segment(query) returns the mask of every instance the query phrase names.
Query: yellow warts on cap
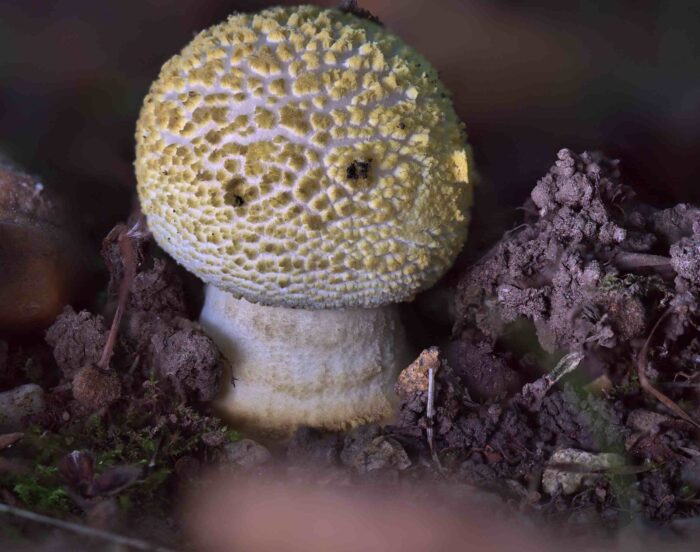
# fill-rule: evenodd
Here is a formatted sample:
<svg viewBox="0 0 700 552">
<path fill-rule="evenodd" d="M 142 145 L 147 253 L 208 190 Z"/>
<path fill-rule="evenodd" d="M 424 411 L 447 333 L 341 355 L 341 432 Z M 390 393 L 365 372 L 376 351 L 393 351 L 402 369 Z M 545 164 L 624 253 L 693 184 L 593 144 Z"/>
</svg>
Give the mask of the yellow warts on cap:
<svg viewBox="0 0 700 552">
<path fill-rule="evenodd" d="M 337 10 L 304 6 L 269 9 L 254 15 L 237 15 L 199 34 L 181 53 L 167 62 L 146 96 L 137 127 L 136 171 L 142 208 L 157 242 L 180 263 L 203 280 L 249 301 L 270 305 L 311 308 L 368 307 L 406 300 L 434 283 L 452 263 L 466 237 L 471 193 L 463 132 L 447 93 L 426 59 L 377 24 Z"/>
</svg>

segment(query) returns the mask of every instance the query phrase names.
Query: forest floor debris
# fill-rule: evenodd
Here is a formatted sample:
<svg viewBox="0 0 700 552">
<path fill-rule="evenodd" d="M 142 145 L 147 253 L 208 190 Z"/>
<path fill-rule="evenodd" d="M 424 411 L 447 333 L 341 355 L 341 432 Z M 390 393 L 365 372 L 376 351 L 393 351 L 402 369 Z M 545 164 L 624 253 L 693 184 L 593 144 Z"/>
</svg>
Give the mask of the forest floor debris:
<svg viewBox="0 0 700 552">
<path fill-rule="evenodd" d="M 0 341 L 0 400 L 28 389 L 42 392 L 29 410 L 13 417 L 0 437 L 0 494 L 5 504 L 110 533 L 128 530 L 130 536 L 169 546 L 180 539 L 174 506 L 181 490 L 212 467 L 240 477 L 261 478 L 282 472 L 290 481 L 332 487 L 424 488 L 425 482 L 500 497 L 505 511 L 545 521 L 565 532 L 610 535 L 641 522 L 657 528 L 684 525 L 689 532 L 700 515 L 700 447 L 698 437 L 700 374 L 700 209 L 686 204 L 660 209 L 636 201 L 632 189 L 622 183 L 618 164 L 600 155 L 562 150 L 547 175 L 538 182 L 523 210 L 524 220 L 461 275 L 454 299 L 455 325 L 442 347 L 426 348 L 401 374 L 396 385 L 399 407 L 393 426 L 367 425 L 339 434 L 301 427 L 288 443 L 258 442 L 223 425 L 207 408 L 228 368 L 218 350 L 193 319 L 198 306 L 183 282 L 185 275 L 153 246 L 138 215 L 112 230 L 101 249 L 110 277 L 107 289 L 86 311 L 66 307 L 41 340 L 6 338 Z M 31 521 L 21 521 L 12 535 L 20 541 L 37 528 Z"/>
</svg>

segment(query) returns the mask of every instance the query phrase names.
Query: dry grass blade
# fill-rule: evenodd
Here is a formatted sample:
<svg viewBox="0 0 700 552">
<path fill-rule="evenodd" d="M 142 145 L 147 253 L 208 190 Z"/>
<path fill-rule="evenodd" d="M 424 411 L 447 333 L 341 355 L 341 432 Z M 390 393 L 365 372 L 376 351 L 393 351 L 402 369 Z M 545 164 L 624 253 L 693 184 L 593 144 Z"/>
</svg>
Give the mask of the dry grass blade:
<svg viewBox="0 0 700 552">
<path fill-rule="evenodd" d="M 673 312 L 673 308 L 668 308 L 662 315 L 655 324 L 645 342 L 639 354 L 637 361 L 637 373 L 640 384 L 643 390 L 650 394 L 672 411 L 675 415 L 691 424 L 700 430 L 700 424 L 687 414 L 679 405 L 666 395 L 654 387 L 649 380 L 646 374 L 646 368 L 648 360 L 648 352 L 651 340 L 656 331 L 663 321 Z"/>
<path fill-rule="evenodd" d="M 633 475 L 648 472 L 657 468 L 651 464 L 639 466 L 631 465 L 625 465 L 602 468 L 592 468 L 573 463 L 560 462 L 558 463 L 551 463 L 547 465 L 548 469 L 553 469 L 559 471 L 568 473 L 587 474 L 591 475 L 596 474 L 623 475 Z"/>
<path fill-rule="evenodd" d="M 658 268 L 671 268 L 670 259 L 671 258 L 663 256 L 650 254 L 626 252 L 620 251 L 613 259 L 613 263 L 619 268 L 625 270 L 637 269 L 645 267 Z"/>
</svg>

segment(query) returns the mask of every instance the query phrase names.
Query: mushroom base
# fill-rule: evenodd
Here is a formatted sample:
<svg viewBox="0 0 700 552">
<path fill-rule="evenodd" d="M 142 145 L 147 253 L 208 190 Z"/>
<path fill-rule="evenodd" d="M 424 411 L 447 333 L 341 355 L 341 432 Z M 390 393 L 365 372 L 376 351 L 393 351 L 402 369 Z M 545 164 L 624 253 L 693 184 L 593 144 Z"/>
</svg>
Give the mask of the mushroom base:
<svg viewBox="0 0 700 552">
<path fill-rule="evenodd" d="M 234 384 L 227 380 L 220 396 L 213 404 L 220 417 L 232 423 L 276 435 L 288 434 L 301 425 L 337 430 L 369 422 L 389 421 L 395 410 L 394 383 L 398 374 L 412 359 L 397 305 L 367 309 L 310 310 L 263 306 L 240 299 L 207 284 L 205 303 L 200 318 L 200 323 L 230 362 Z"/>
</svg>

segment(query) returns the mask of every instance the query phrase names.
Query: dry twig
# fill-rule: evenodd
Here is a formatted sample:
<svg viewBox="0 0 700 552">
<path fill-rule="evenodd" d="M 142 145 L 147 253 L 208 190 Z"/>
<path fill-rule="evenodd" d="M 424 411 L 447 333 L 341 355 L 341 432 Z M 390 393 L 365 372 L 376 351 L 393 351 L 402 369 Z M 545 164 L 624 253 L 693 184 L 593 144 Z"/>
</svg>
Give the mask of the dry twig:
<svg viewBox="0 0 700 552">
<path fill-rule="evenodd" d="M 434 369 L 430 368 L 428 372 L 428 393 L 426 413 L 427 423 L 427 427 L 426 432 L 430 451 L 434 454 L 434 379 Z"/>
<path fill-rule="evenodd" d="M 136 274 L 137 265 L 138 261 L 136 248 L 134 242 L 139 236 L 141 231 L 140 226 L 141 222 L 140 219 L 133 227 L 128 230 L 122 230 L 118 237 L 118 246 L 122 258 L 124 269 L 123 277 L 119 286 L 118 301 L 117 308 L 110 329 L 107 341 L 103 350 L 101 357 L 98 362 L 98 367 L 105 371 L 109 369 L 109 364 L 116 342 L 119 328 L 126 306 L 131 287 Z"/>
<path fill-rule="evenodd" d="M 653 396 L 679 417 L 700 430 L 700 424 L 691 417 L 674 401 L 666 395 L 654 387 L 649 380 L 646 373 L 646 368 L 648 360 L 648 352 L 651 340 L 656 331 L 663 321 L 673 312 L 673 308 L 669 307 L 661 316 L 654 325 L 639 354 L 637 361 L 637 373 L 641 388 Z"/>
</svg>

